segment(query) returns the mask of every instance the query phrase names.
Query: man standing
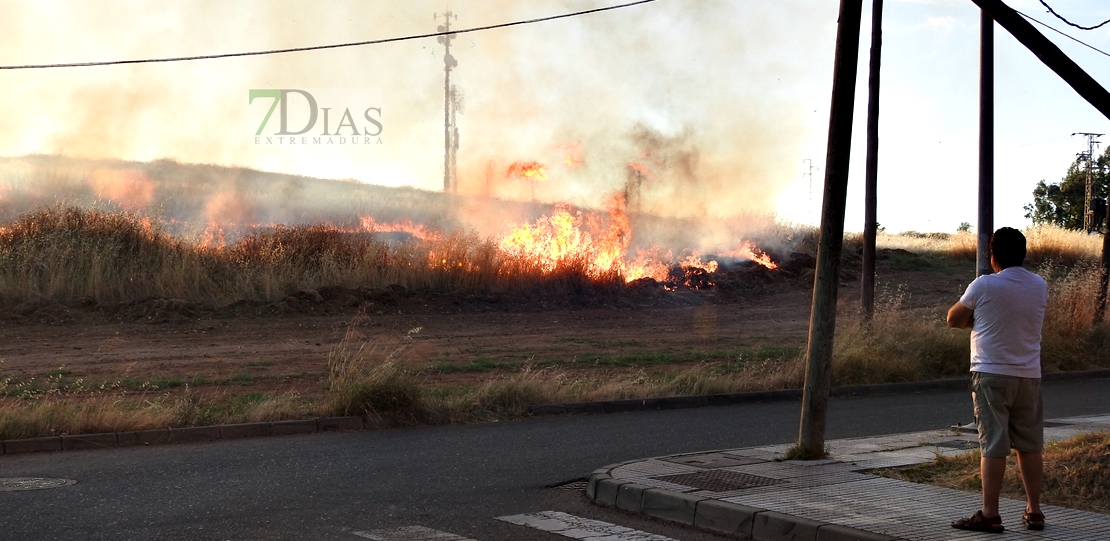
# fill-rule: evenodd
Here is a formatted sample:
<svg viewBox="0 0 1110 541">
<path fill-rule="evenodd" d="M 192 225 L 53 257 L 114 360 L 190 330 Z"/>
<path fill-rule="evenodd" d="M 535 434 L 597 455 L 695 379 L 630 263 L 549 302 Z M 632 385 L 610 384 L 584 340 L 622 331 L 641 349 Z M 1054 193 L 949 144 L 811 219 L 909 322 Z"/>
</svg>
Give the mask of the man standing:
<svg viewBox="0 0 1110 541">
<path fill-rule="evenodd" d="M 981 450 L 982 508 L 971 516 L 954 521 L 951 525 L 957 529 L 999 533 L 1004 530 L 999 511 L 999 498 L 1011 446 L 1016 451 L 1027 502 L 1022 521 L 1026 528 L 1034 530 L 1044 529 L 1044 518 L 1039 503 L 1043 473 L 1043 417 L 1041 387 L 1040 341 L 1048 290 L 1044 279 L 1022 267 L 1026 253 L 1026 239 L 1019 230 L 1001 227 L 990 239 L 991 265 L 995 273 L 978 277 L 947 313 L 947 324 L 952 328 L 971 328 L 971 385 Z"/>
</svg>

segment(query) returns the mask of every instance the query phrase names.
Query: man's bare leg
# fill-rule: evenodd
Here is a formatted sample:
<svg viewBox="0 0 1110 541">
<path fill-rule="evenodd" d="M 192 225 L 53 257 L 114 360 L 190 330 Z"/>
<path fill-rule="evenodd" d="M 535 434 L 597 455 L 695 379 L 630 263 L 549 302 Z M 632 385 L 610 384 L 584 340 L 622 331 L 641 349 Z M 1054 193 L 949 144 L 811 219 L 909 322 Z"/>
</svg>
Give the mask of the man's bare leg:
<svg viewBox="0 0 1110 541">
<path fill-rule="evenodd" d="M 1042 453 L 1025 453 L 1018 451 L 1017 453 L 1018 463 L 1027 500 L 1026 513 L 1040 513 L 1040 499 L 1043 481 L 1043 460 Z"/>
<path fill-rule="evenodd" d="M 1006 458 L 999 458 L 981 457 L 981 475 L 983 488 L 982 511 L 984 517 L 991 518 L 999 516 L 999 500 L 1006 468 Z"/>
</svg>

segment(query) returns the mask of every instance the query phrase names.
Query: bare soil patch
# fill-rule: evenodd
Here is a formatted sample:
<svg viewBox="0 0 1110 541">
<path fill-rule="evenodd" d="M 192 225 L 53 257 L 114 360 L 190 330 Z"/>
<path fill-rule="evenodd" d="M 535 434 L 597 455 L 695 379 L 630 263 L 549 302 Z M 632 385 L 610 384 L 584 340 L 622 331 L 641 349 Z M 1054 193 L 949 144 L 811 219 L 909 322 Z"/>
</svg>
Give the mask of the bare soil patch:
<svg viewBox="0 0 1110 541">
<path fill-rule="evenodd" d="M 751 355 L 782 356 L 801 350 L 807 340 L 811 273 L 805 266 L 776 272 L 761 268 L 725 277 L 728 282 L 712 289 L 667 291 L 655 284 L 641 284 L 620 295 L 517 298 L 413 293 L 398 287 L 374 290 L 337 288 L 293 294 L 277 303 L 238 303 L 213 309 L 173 299 L 144 299 L 128 303 L 100 304 L 84 298 L 70 304 L 32 303 L 7 308 L 0 317 L 0 375 L 21 380 L 52 377 L 92 384 L 123 382 L 135 392 L 183 388 L 202 393 L 296 393 L 309 398 L 324 394 L 328 355 L 342 339 L 358 312 L 366 315 L 355 329 L 379 348 L 402 349 L 402 362 L 426 384 L 441 386 L 472 385 L 527 366 L 558 368 L 562 373 L 620 374 L 640 370 L 663 370 L 696 364 L 734 361 Z M 965 278 L 947 270 L 912 270 L 884 256 L 879 263 L 880 287 L 911 298 L 913 305 L 939 311 L 954 301 Z M 858 286 L 849 257 L 841 296 L 844 303 L 858 302 Z"/>
<path fill-rule="evenodd" d="M 434 298 L 407 297 L 382 310 L 370 310 L 358 331 L 381 348 L 402 348 L 406 366 L 427 369 L 424 377 L 437 384 L 473 383 L 477 376 L 529 362 L 573 368 L 598 367 L 620 369 L 621 358 L 636 366 L 636 357 L 659 357 L 659 364 L 680 363 L 684 358 L 719 359 L 738 351 L 768 344 L 797 348 L 804 345 L 809 305 L 805 292 L 783 292 L 749 303 L 717 303 L 705 298 L 688 299 L 681 306 L 561 308 L 522 310 L 523 306 L 489 303 L 477 310 L 459 311 L 453 303 Z M 342 338 L 359 308 L 336 309 L 327 315 L 257 315 L 181 317 L 120 322 L 75 308 L 52 306 L 37 310 L 28 321 L 0 328 L 0 356 L 5 374 L 22 379 L 58 373 L 95 382 L 181 380 L 193 383 L 248 386 L 251 391 L 295 391 L 309 396 L 321 392 L 329 352 Z M 50 321 L 34 320 L 48 312 Z"/>
</svg>

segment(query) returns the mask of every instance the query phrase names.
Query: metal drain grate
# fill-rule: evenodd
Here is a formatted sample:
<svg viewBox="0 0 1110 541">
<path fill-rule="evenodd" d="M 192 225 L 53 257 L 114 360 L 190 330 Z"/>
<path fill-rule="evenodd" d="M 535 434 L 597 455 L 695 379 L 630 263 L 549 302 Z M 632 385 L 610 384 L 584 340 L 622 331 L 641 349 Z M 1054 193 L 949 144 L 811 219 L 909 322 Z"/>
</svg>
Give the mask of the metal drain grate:
<svg viewBox="0 0 1110 541">
<path fill-rule="evenodd" d="M 588 486 L 588 480 L 576 480 L 560 484 L 554 485 L 550 487 L 562 490 L 581 491 L 587 490 Z"/>
<path fill-rule="evenodd" d="M 709 470 L 701 472 L 654 477 L 653 479 L 713 492 L 724 492 L 743 489 L 780 484 L 781 480 L 725 470 Z"/>
<path fill-rule="evenodd" d="M 21 491 L 47 489 L 57 488 L 72 485 L 77 482 L 73 480 L 63 479 L 35 478 L 0 478 L 0 491 Z"/>
</svg>

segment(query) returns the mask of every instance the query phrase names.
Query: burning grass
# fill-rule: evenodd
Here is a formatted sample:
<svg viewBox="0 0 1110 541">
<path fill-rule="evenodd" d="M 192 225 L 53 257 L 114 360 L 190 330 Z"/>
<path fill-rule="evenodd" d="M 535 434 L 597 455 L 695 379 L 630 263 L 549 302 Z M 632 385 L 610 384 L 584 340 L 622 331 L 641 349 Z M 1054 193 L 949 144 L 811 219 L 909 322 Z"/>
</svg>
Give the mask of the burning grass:
<svg viewBox="0 0 1110 541">
<path fill-rule="evenodd" d="M 1066 440 L 1047 444 L 1044 453 L 1044 483 L 1042 497 L 1043 504 L 1110 514 L 1110 433 L 1091 433 L 1076 436 Z M 979 450 L 954 457 L 938 456 L 935 461 L 905 468 L 877 471 L 882 476 L 974 492 L 981 491 L 982 485 L 979 473 L 980 457 Z M 1007 462 L 1007 470 L 1002 491 L 1004 497 L 1021 500 L 1025 498 L 1015 456 L 1011 455 Z M 1053 517 L 1048 516 L 1050 524 Z"/>
<path fill-rule="evenodd" d="M 718 267 L 716 260 L 703 263 L 695 253 L 673 263 L 641 255 L 631 260 L 625 259 L 632 232 L 620 198 L 614 198 L 608 218 L 561 209 L 532 223 L 515 226 L 503 239 L 481 238 L 476 233 L 427 231 L 408 224 L 412 242 L 388 242 L 377 228 L 393 233 L 392 226 L 365 219 L 352 228 L 329 225 L 277 226 L 258 229 L 229 244 L 211 228 L 196 242 L 166 234 L 155 221 L 135 215 L 74 208 L 51 208 L 28 213 L 0 227 L 0 300 L 13 304 L 32 301 L 108 303 L 150 298 L 177 299 L 213 307 L 240 300 L 273 302 L 300 291 L 315 291 L 325 287 L 382 288 L 396 284 L 413 291 L 513 294 L 590 295 L 623 290 L 623 284 L 645 276 L 674 287 L 712 285 L 706 279 L 692 285 L 688 275 L 713 273 Z M 736 256 L 773 268 L 770 257 L 747 242 Z"/>
</svg>

